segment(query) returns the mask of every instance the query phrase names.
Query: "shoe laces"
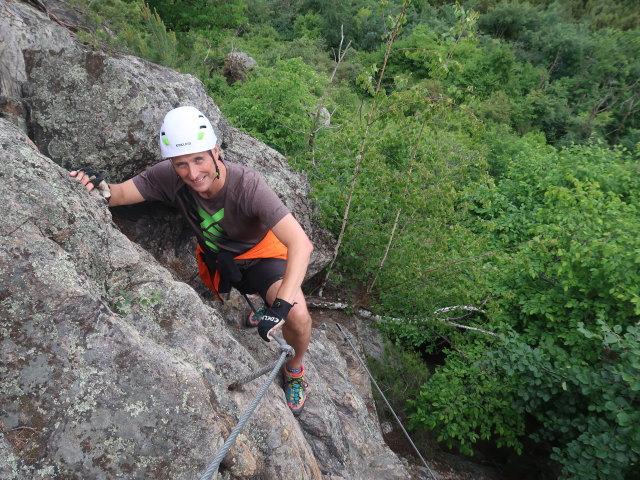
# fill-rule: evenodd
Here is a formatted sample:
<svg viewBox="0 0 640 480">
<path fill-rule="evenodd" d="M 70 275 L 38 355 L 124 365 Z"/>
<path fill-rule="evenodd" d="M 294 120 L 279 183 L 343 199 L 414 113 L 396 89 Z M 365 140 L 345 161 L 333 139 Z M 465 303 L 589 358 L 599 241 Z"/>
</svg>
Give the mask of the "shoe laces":
<svg viewBox="0 0 640 480">
<path fill-rule="evenodd" d="M 289 401 L 296 403 L 304 397 L 305 391 L 308 385 L 303 376 L 298 377 L 288 376 L 287 380 L 288 394 L 287 396 Z"/>
</svg>

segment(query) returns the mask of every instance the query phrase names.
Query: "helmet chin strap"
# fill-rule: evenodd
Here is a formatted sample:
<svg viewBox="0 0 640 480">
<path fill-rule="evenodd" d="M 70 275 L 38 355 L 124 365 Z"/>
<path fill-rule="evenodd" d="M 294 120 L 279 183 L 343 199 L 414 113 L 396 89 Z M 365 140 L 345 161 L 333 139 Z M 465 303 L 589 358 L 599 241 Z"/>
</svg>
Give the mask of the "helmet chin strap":
<svg viewBox="0 0 640 480">
<path fill-rule="evenodd" d="M 212 150 L 209 150 L 209 153 L 214 163 L 216 172 L 216 179 L 219 179 L 220 177 L 220 172 L 217 161 L 216 160 L 212 153 Z"/>
</svg>

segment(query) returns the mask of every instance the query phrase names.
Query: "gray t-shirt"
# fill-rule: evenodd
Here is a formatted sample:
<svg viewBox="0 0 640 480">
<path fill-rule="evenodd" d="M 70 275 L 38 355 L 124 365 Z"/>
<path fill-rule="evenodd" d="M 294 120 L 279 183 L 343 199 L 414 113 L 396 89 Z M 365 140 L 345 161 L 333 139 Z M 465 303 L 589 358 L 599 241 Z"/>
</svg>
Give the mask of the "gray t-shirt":
<svg viewBox="0 0 640 480">
<path fill-rule="evenodd" d="M 243 253 L 255 246 L 289 211 L 280 199 L 257 172 L 241 165 L 225 161 L 226 171 L 225 183 L 221 191 L 213 199 L 205 199 L 187 187 L 175 171 L 170 160 L 164 160 L 146 170 L 132 179 L 145 201 L 161 201 L 179 208 L 196 234 L 201 245 L 206 245 L 212 252 L 217 252 L 221 249 L 237 253 Z"/>
</svg>

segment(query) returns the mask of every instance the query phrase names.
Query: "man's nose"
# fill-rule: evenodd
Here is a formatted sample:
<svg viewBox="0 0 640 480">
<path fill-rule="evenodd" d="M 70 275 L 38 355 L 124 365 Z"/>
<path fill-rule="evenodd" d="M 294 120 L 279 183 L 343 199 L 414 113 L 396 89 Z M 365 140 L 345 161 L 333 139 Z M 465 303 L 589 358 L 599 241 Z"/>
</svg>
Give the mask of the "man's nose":
<svg viewBox="0 0 640 480">
<path fill-rule="evenodd" d="M 199 174 L 198 168 L 195 165 L 191 164 L 189 166 L 189 178 L 192 180 L 196 180 Z"/>
</svg>

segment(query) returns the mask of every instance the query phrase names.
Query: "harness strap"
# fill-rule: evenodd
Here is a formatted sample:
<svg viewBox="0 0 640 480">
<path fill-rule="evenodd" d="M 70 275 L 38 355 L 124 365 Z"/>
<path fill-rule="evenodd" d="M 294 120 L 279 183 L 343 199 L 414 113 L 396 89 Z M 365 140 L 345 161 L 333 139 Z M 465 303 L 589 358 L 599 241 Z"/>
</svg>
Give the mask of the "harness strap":
<svg viewBox="0 0 640 480">
<path fill-rule="evenodd" d="M 276 236 L 270 229 L 263 239 L 256 245 L 246 252 L 234 257 L 234 260 L 242 260 L 264 258 L 277 258 L 286 260 L 287 256 L 287 248 Z M 199 274 L 202 281 L 210 290 L 214 292 L 219 299 L 222 300 L 218 291 L 220 283 L 220 273 L 216 268 L 212 274 L 206 262 L 206 255 L 199 243 L 196 249 L 196 257 L 198 264 Z"/>
</svg>

